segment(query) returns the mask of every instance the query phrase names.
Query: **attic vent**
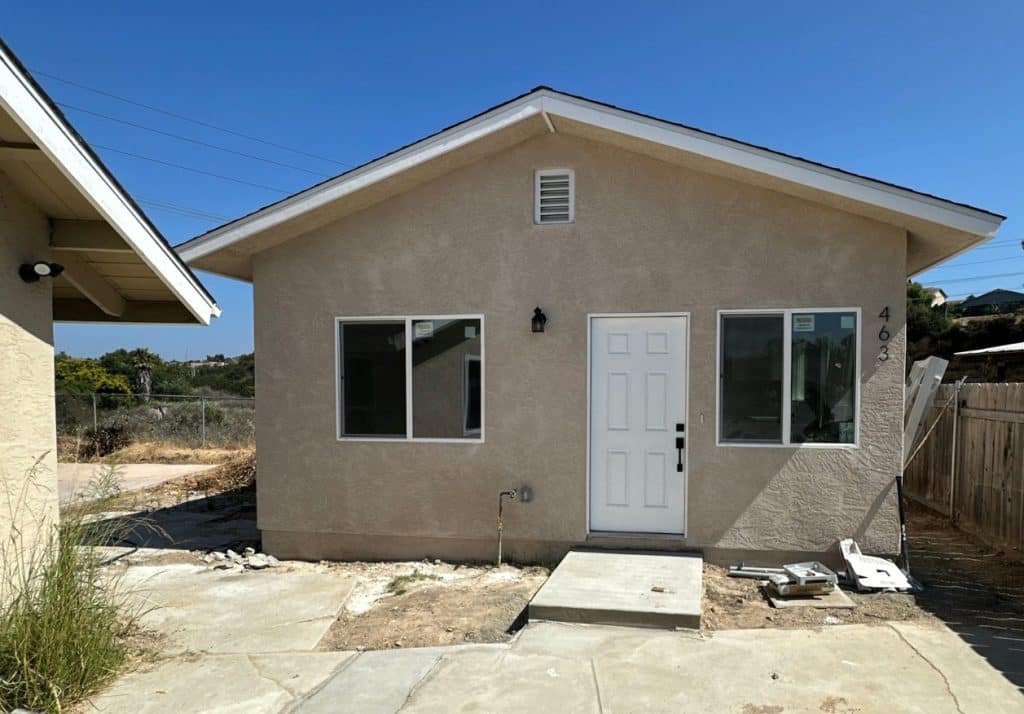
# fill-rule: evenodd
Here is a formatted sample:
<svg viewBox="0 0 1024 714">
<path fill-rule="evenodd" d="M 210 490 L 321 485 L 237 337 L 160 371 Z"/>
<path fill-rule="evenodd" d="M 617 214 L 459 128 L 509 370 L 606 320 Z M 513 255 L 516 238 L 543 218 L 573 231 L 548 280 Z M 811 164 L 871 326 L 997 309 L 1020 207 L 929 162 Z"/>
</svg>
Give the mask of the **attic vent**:
<svg viewBox="0 0 1024 714">
<path fill-rule="evenodd" d="M 535 223 L 539 224 L 558 223 L 571 223 L 574 219 L 574 175 L 571 170 L 563 169 L 537 171 L 535 181 Z"/>
</svg>

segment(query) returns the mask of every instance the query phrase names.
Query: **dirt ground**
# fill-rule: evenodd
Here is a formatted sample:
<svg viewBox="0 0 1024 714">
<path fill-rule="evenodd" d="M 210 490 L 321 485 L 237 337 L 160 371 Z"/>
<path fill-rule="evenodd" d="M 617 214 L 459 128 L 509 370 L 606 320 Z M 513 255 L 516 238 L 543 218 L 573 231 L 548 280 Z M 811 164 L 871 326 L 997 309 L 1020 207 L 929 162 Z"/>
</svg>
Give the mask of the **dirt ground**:
<svg viewBox="0 0 1024 714">
<path fill-rule="evenodd" d="M 243 454 L 252 454 L 253 446 L 232 448 L 222 447 L 191 447 L 162 442 L 145 442 L 133 443 L 106 456 L 84 459 L 79 456 L 80 440 L 71 435 L 58 435 L 58 460 L 62 462 L 72 462 L 81 461 L 111 463 L 123 463 L 208 464 L 223 463 Z"/>
<path fill-rule="evenodd" d="M 215 498 L 226 493 L 235 496 L 251 496 L 254 503 L 256 465 L 254 451 L 249 449 L 231 451 L 229 458 L 211 462 L 220 464 L 212 469 L 180 478 L 169 480 L 155 486 L 135 491 L 125 491 L 88 503 L 75 503 L 72 508 L 89 512 L 148 512 L 174 507 L 196 499 L 210 499 L 209 507 L 222 507 L 225 501 L 234 501 L 238 499 Z M 116 480 L 116 466 L 113 480 Z"/>
<path fill-rule="evenodd" d="M 317 647 L 321 650 L 369 650 L 471 643 L 502 642 L 511 638 L 510 628 L 524 624 L 520 618 L 529 601 L 546 579 L 550 571 L 543 567 L 503 565 L 499 568 L 480 565 L 451 565 L 437 560 L 411 563 L 337 563 L 330 566 L 355 575 L 360 579 L 338 618 Z"/>
<path fill-rule="evenodd" d="M 704 592 L 702 628 L 706 630 L 749 629 L 772 627 L 814 627 L 827 625 L 932 619 L 931 615 L 919 607 L 912 595 L 889 593 L 867 594 L 844 590 L 855 604 L 853 609 L 799 607 L 775 609 L 763 594 L 759 580 L 729 577 L 727 568 L 704 564 Z"/>
<path fill-rule="evenodd" d="M 773 608 L 764 595 L 758 581 L 728 577 L 726 568 L 706 564 L 704 570 L 705 587 L 702 626 L 708 630 L 777 627 L 809 627 L 840 624 L 916 620 L 943 621 L 953 626 L 968 625 L 989 629 L 1006 627 L 1010 636 L 1024 636 L 1020 623 L 1024 623 L 1024 562 L 1016 555 L 1006 553 L 952 527 L 947 520 L 917 506 L 910 506 L 908 513 L 908 535 L 910 542 L 911 574 L 924 585 L 924 591 L 918 594 L 864 593 L 843 589 L 856 605 L 853 609 Z"/>
</svg>

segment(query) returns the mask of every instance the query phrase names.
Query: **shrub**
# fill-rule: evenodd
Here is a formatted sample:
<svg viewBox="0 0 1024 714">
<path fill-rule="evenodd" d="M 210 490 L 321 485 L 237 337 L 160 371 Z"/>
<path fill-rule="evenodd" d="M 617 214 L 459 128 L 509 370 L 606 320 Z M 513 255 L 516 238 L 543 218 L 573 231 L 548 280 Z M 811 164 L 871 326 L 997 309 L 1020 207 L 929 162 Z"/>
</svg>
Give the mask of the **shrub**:
<svg viewBox="0 0 1024 714">
<path fill-rule="evenodd" d="M 95 430 L 89 429 L 84 432 L 80 447 L 80 458 L 89 458 L 105 456 L 130 444 L 132 439 L 128 426 L 124 422 L 107 425 Z"/>
<path fill-rule="evenodd" d="M 110 525 L 71 513 L 58 526 L 45 522 L 37 523 L 43 540 L 27 542 L 17 526 L 2 547 L 3 567 L 0 583 L 0 710 L 7 711 L 20 707 L 32 710 L 57 712 L 93 694 L 117 674 L 128 656 L 123 639 L 135 616 L 126 605 L 117 580 L 103 577 L 101 554 L 90 545 L 109 542 L 118 536 L 111 531 L 124 525 Z M 26 504 L 26 494 L 36 481 L 36 468 L 27 477 L 24 490 L 17 499 L 7 495 L 14 520 Z"/>
</svg>

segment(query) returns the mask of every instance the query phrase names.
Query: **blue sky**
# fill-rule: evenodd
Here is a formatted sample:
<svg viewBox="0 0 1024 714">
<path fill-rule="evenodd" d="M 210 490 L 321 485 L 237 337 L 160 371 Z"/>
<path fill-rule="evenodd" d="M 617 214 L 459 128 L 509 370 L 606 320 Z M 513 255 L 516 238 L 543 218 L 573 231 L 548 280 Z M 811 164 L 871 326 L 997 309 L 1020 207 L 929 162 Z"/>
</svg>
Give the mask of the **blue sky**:
<svg viewBox="0 0 1024 714">
<path fill-rule="evenodd" d="M 1023 224 L 1024 208 L 1024 4 L 1018 2 L 702 3 L 558 3 L 512 3 L 357 3 L 10 3 L 4 10 L 3 35 L 132 194 L 174 244 L 239 215 L 542 84 L 685 123 L 1010 215 L 996 241 L 922 276 L 953 295 L 1024 286 Z M 117 347 L 146 346 L 171 359 L 252 350 L 251 288 L 242 283 L 200 273 L 225 313 L 211 328 L 58 325 L 55 346 L 76 355 L 93 356 Z M 305 152 L 301 155 L 134 106 L 60 81 L 67 80 Z M 289 168 L 185 142 L 110 121 L 83 109 L 299 168 Z M 228 181 L 116 153 L 110 148 L 231 177 L 265 188 Z"/>
</svg>

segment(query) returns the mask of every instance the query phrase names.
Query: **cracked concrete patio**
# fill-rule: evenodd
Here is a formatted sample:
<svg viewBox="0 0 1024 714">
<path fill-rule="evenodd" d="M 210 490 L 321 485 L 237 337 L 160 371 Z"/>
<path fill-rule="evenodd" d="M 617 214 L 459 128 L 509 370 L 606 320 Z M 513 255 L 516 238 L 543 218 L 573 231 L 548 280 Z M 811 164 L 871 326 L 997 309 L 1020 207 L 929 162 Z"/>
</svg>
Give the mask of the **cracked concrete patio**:
<svg viewBox="0 0 1024 714">
<path fill-rule="evenodd" d="M 352 579 L 327 569 L 298 572 L 220 572 L 185 563 L 134 565 L 125 572 L 146 602 L 161 605 L 143 620 L 166 634 L 165 659 L 123 678 L 81 711 L 122 712 L 359 712 L 524 711 L 595 712 L 670 711 L 801 712 L 1014 712 L 1024 710 L 1024 695 L 950 629 L 932 622 L 833 626 L 815 629 L 729 630 L 708 634 L 540 622 L 531 623 L 510 643 L 355 652 L 312 652 L 352 590 Z"/>
</svg>

